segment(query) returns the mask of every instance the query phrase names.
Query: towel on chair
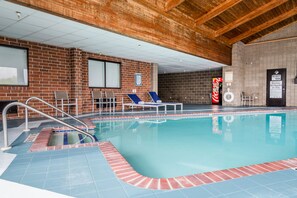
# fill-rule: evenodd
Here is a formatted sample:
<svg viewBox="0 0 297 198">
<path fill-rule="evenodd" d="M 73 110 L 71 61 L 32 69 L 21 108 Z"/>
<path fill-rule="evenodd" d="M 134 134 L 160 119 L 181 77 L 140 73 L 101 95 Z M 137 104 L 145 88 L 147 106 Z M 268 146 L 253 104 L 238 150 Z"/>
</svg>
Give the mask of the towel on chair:
<svg viewBox="0 0 297 198">
<path fill-rule="evenodd" d="M 162 100 L 157 100 L 156 103 L 162 103 Z"/>
<path fill-rule="evenodd" d="M 143 101 L 139 101 L 138 104 L 144 104 L 144 102 Z"/>
</svg>

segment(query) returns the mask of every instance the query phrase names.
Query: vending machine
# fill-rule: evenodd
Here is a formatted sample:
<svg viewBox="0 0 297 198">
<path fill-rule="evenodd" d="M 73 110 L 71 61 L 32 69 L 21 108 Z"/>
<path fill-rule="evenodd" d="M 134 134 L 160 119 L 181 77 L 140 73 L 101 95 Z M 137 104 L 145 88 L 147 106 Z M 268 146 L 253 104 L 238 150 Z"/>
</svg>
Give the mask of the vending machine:
<svg viewBox="0 0 297 198">
<path fill-rule="evenodd" d="M 213 78 L 212 81 L 212 104 L 221 105 L 222 103 L 222 84 L 223 80 L 222 77 L 216 77 L 218 78 Z"/>
</svg>

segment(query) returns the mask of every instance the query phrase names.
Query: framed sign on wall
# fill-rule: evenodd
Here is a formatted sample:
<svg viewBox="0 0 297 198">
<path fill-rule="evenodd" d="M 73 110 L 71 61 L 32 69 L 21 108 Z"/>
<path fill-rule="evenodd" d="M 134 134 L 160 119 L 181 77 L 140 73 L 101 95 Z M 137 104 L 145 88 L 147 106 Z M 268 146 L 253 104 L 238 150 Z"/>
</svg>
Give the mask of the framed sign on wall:
<svg viewBox="0 0 297 198">
<path fill-rule="evenodd" d="M 140 73 L 135 73 L 135 85 L 138 86 L 142 86 L 142 74 Z"/>
</svg>

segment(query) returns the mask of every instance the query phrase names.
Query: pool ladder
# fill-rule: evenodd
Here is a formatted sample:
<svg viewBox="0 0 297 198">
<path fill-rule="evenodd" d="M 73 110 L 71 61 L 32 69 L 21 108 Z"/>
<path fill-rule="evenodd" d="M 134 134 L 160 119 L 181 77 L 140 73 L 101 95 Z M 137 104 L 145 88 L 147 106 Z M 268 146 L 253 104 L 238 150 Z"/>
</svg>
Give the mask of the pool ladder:
<svg viewBox="0 0 297 198">
<path fill-rule="evenodd" d="M 8 141 L 7 119 L 7 111 L 13 106 L 21 106 L 25 108 L 25 130 L 23 131 L 30 131 L 29 127 L 28 126 L 28 109 L 37 113 L 47 118 L 59 123 L 76 131 L 80 133 L 85 135 L 85 137 L 89 137 L 93 143 L 94 141 L 95 143 L 95 139 L 92 134 L 89 133 L 89 129 L 86 123 L 76 118 L 56 107 L 37 97 L 30 97 L 26 102 L 26 104 L 19 102 L 14 102 L 10 103 L 3 109 L 2 114 L 3 129 L 4 137 L 4 147 L 1 148 L 2 152 L 3 151 L 11 149 L 11 145 L 10 147 Z M 66 115 L 76 121 L 79 122 L 85 126 L 86 130 L 87 131 L 84 131 L 63 121 L 56 118 L 38 110 L 28 105 L 29 101 L 33 100 L 33 99 L 37 100 L 58 111 Z"/>
</svg>

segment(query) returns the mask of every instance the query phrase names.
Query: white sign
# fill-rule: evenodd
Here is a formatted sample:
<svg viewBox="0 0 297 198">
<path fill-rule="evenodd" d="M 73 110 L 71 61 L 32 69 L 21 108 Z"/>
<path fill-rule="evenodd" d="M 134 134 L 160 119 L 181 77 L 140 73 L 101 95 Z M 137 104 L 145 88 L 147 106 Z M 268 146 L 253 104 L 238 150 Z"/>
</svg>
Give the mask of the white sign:
<svg viewBox="0 0 297 198">
<path fill-rule="evenodd" d="M 272 81 L 280 81 L 281 79 L 281 75 L 279 74 L 275 74 L 277 75 L 272 75 Z"/>
<path fill-rule="evenodd" d="M 227 83 L 232 83 L 233 81 L 233 71 L 227 71 L 229 72 L 225 72 L 225 77 L 224 81 Z"/>
<path fill-rule="evenodd" d="M 135 73 L 135 85 L 138 86 L 142 86 L 142 74 L 140 73 Z"/>
<path fill-rule="evenodd" d="M 268 97 L 273 98 L 282 98 L 282 81 L 270 81 L 270 96 Z"/>
</svg>

